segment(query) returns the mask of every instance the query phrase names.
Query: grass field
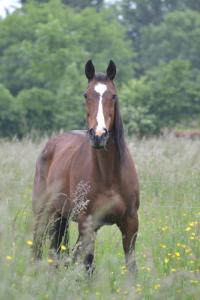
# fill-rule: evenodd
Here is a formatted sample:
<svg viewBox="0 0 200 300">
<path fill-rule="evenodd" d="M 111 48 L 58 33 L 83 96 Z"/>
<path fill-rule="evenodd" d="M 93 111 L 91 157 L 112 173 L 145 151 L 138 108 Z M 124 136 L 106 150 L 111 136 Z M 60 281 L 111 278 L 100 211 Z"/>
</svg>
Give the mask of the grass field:
<svg viewBox="0 0 200 300">
<path fill-rule="evenodd" d="M 100 230 L 97 237 L 95 257 L 96 263 L 96 269 L 92 279 L 89 281 L 80 265 L 72 265 L 67 269 L 62 265 L 57 270 L 53 265 L 53 260 L 49 258 L 47 251 L 41 263 L 34 264 L 31 259 L 32 229 L 33 221 L 31 203 L 32 186 L 35 161 L 37 156 L 45 141 L 34 143 L 30 140 L 6 142 L 0 140 L 0 299 L 4 300 L 17 299 L 23 300 L 36 299 L 133 299 L 200 299 L 200 275 L 199 271 L 200 261 L 200 140 L 192 141 L 166 137 L 164 138 L 139 141 L 130 141 L 130 147 L 138 169 L 141 189 L 141 205 L 139 210 L 140 228 L 136 248 L 136 254 L 139 270 L 138 279 L 134 282 L 128 275 L 125 267 L 120 234 L 115 226 L 105 227 Z M 76 238 L 76 225 L 71 223 L 71 247 Z"/>
</svg>

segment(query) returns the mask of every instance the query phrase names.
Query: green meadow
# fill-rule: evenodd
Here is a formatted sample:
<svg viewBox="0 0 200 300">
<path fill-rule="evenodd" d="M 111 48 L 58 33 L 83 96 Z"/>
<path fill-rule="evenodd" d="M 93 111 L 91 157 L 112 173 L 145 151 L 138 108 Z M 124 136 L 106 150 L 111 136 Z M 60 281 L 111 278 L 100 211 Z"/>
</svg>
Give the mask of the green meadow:
<svg viewBox="0 0 200 300">
<path fill-rule="evenodd" d="M 112 300 L 117 299 L 179 299 L 184 300 L 199 299 L 200 291 L 200 161 L 200 140 L 176 139 L 170 136 L 161 138 L 152 138 L 141 140 L 129 140 L 129 145 L 136 164 L 140 180 L 141 202 L 139 213 L 140 227 L 136 247 L 136 255 L 139 271 L 136 281 L 129 276 L 125 266 L 120 234 L 116 226 L 105 226 L 98 232 L 95 253 L 95 270 L 92 278 L 88 279 L 82 266 L 77 264 L 70 264 L 67 269 L 63 264 L 66 254 L 65 247 L 62 247 L 63 256 L 59 268 L 55 268 L 54 258 L 48 256 L 47 248 L 41 262 L 33 264 L 31 249 L 33 220 L 31 199 L 32 195 L 32 186 L 36 159 L 46 140 L 34 142 L 29 139 L 8 141 L 0 140 L 0 299 L 40 300 L 51 299 L 92 299 Z M 72 248 L 77 236 L 76 223 L 71 223 L 70 228 L 70 250 Z"/>
</svg>

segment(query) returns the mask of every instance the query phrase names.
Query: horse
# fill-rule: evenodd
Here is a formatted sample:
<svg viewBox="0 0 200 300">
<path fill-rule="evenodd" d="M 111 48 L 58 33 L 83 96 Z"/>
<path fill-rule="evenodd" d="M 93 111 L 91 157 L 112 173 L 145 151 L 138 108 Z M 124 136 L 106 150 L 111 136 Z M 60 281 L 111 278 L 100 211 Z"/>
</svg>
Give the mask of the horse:
<svg viewBox="0 0 200 300">
<path fill-rule="evenodd" d="M 88 130 L 82 131 L 71 131 L 60 134 L 50 139 L 37 159 L 33 193 L 33 208 L 35 219 L 33 234 L 33 255 L 36 260 L 41 259 L 44 238 L 48 233 L 51 239 L 50 248 L 59 255 L 62 245 L 68 246 L 69 216 L 75 205 L 75 198 L 81 198 L 82 204 L 78 203 L 83 209 L 78 208 L 72 219 L 78 223 L 78 238 L 73 251 L 74 262 L 80 259 L 88 272 L 94 269 L 94 247 L 97 231 L 104 225 L 117 225 L 122 235 L 122 241 L 127 268 L 132 273 L 136 273 L 137 268 L 135 256 L 135 244 L 138 231 L 139 184 L 135 166 L 127 145 L 125 141 L 123 125 L 119 107 L 119 101 L 114 81 L 116 73 L 116 65 L 111 59 L 105 73 L 96 73 L 92 60 L 88 60 L 85 66 L 85 74 L 89 83 L 84 94 Z M 48 227 L 50 220 L 52 225 Z M 82 183 L 83 189 L 79 188 Z"/>
</svg>

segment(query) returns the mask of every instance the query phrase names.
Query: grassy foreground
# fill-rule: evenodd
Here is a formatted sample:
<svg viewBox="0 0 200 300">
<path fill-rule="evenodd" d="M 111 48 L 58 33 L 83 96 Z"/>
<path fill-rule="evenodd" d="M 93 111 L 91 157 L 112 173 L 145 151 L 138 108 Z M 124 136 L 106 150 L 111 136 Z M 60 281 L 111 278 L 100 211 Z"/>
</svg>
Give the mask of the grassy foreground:
<svg viewBox="0 0 200 300">
<path fill-rule="evenodd" d="M 136 254 L 139 270 L 138 278 L 135 282 L 127 276 L 121 243 L 121 237 L 116 226 L 104 227 L 99 231 L 96 244 L 96 269 L 92 279 L 88 280 L 80 265 L 72 265 L 67 269 L 61 266 L 58 270 L 53 267 L 53 260 L 49 258 L 47 252 L 42 262 L 36 265 L 31 262 L 32 228 L 33 219 L 31 205 L 32 186 L 35 161 L 37 156 L 45 141 L 41 143 L 34 143 L 30 140 L 6 142 L 0 140 L 0 299 L 4 300 L 17 299 L 23 300 L 36 299 L 146 299 L 199 299 L 200 291 L 200 225 L 200 141 L 183 140 L 168 137 L 161 139 L 152 139 L 140 141 L 130 141 L 130 147 L 138 169 L 141 188 L 141 206 L 139 211 L 140 229 L 136 247 Z M 76 224 L 71 224 L 71 247 L 76 238 Z"/>
</svg>

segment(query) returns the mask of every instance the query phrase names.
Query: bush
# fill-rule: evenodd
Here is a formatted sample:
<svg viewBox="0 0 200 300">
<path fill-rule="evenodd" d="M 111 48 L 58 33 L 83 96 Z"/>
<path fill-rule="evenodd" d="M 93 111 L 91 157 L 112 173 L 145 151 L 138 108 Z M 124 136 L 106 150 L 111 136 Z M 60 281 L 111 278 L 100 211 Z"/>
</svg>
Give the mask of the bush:
<svg viewBox="0 0 200 300">
<path fill-rule="evenodd" d="M 0 83 L 0 137 L 10 137 L 15 135 L 20 136 L 22 135 L 23 131 L 23 121 L 21 113 L 16 109 L 15 103 L 15 99 L 11 94 L 8 89 L 7 89 L 2 85 Z"/>
<path fill-rule="evenodd" d="M 167 64 L 163 64 L 149 72 L 139 80 L 132 80 L 122 87 L 121 91 L 121 95 L 125 121 L 129 134 L 136 133 L 143 135 L 149 133 L 159 133 L 165 128 L 169 128 L 181 123 L 183 119 L 186 119 L 189 123 L 200 116 L 200 72 L 194 69 L 192 69 L 190 63 L 186 61 L 172 61 Z"/>
<path fill-rule="evenodd" d="M 56 105 L 55 96 L 48 90 L 40 88 L 33 88 L 29 90 L 22 90 L 17 97 L 17 105 L 19 110 L 23 116 L 24 122 L 24 133 L 29 134 L 33 129 L 41 133 L 46 131 L 47 133 L 52 131 L 55 125 L 55 121 Z"/>
</svg>

